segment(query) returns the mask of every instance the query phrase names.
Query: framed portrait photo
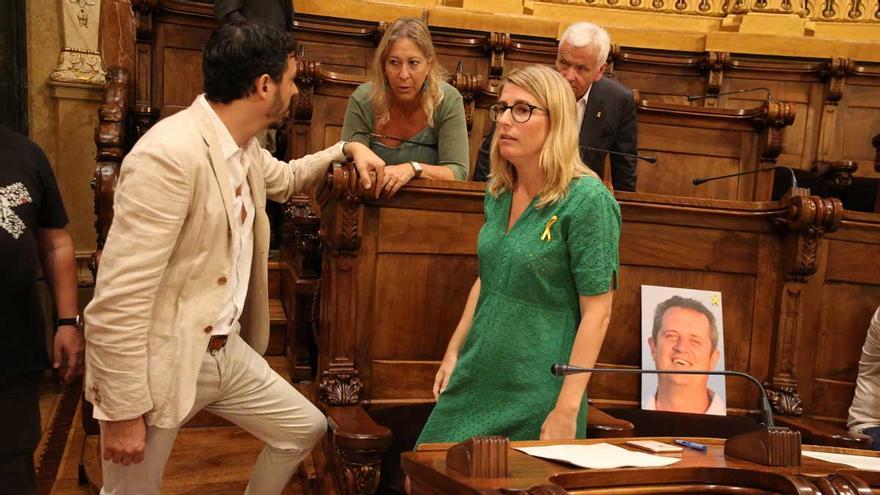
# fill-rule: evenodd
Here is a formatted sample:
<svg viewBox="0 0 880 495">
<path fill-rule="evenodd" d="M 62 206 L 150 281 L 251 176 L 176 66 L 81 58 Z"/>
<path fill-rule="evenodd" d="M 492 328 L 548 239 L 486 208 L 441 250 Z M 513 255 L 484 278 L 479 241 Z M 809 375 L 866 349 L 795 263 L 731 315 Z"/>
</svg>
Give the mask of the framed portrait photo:
<svg viewBox="0 0 880 495">
<path fill-rule="evenodd" d="M 641 290 L 641 312 L 642 368 L 669 371 L 725 371 L 723 338 L 722 296 L 720 292 L 703 290 L 642 285 Z M 643 409 L 650 410 L 726 415 L 726 400 L 725 377 L 696 374 L 643 374 L 641 384 L 641 404 Z"/>
</svg>

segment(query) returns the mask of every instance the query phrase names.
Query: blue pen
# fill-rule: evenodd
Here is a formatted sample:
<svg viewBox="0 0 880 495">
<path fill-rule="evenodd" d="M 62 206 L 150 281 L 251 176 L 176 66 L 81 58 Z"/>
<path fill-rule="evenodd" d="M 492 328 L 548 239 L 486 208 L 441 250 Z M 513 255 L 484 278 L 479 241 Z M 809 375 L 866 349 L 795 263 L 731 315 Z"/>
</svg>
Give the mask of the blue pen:
<svg viewBox="0 0 880 495">
<path fill-rule="evenodd" d="M 699 443 L 682 440 L 674 440 L 674 443 L 692 449 L 704 452 L 708 451 L 707 450 L 707 446 Z"/>
</svg>

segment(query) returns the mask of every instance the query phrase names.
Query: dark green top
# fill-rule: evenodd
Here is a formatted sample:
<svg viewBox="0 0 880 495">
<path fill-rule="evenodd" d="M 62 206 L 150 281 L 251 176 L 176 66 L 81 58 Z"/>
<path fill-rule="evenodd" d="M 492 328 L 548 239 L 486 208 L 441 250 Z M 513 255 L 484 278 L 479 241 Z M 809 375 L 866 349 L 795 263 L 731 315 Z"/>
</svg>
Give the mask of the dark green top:
<svg viewBox="0 0 880 495">
<path fill-rule="evenodd" d="M 541 425 L 555 405 L 564 378 L 551 375 L 551 364 L 568 362 L 580 319 L 579 295 L 598 295 L 608 292 L 616 282 L 619 265 L 618 244 L 621 220 L 618 204 L 603 184 L 592 177 L 574 179 L 565 198 L 538 210 L 534 199 L 506 234 L 511 201 L 509 192 L 494 198 L 487 193 L 485 199 L 485 222 L 478 239 L 479 270 L 481 289 L 470 330 L 464 342 L 453 375 L 416 443 L 457 442 L 476 435 L 503 435 L 512 440 L 535 440 L 539 438 Z M 578 421 L 577 437 L 584 438 L 586 429 L 586 393 Z M 558 219 L 549 227 L 549 236 L 542 237 L 553 216 Z"/>
<path fill-rule="evenodd" d="M 434 112 L 433 125 L 426 127 L 411 137 L 403 136 L 395 136 L 422 144 L 402 143 L 398 146 L 389 146 L 367 136 L 374 130 L 375 118 L 372 101 L 372 83 L 368 82 L 359 86 L 352 94 L 348 102 L 343 125 L 342 140 L 360 142 L 368 146 L 389 165 L 399 164 L 414 161 L 435 165 L 442 165 L 452 170 L 455 180 L 468 180 L 469 146 L 464 109 L 461 95 L 456 88 L 445 82 L 441 82 L 443 98 Z"/>
</svg>

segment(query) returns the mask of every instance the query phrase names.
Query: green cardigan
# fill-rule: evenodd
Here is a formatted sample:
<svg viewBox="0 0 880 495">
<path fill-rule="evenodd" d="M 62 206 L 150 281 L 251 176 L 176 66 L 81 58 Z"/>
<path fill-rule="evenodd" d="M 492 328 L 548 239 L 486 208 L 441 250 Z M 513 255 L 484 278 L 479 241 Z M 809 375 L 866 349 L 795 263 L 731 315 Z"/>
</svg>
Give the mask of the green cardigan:
<svg viewBox="0 0 880 495">
<path fill-rule="evenodd" d="M 469 146 L 464 109 L 461 96 L 457 89 L 445 82 L 441 82 L 443 98 L 434 112 L 433 125 L 424 128 L 413 136 L 395 136 L 424 144 L 402 143 L 398 146 L 388 146 L 365 134 L 373 132 L 375 117 L 372 102 L 372 83 L 368 82 L 359 86 L 352 94 L 348 102 L 343 125 L 342 140 L 360 142 L 368 146 L 389 165 L 399 164 L 413 161 L 445 166 L 451 170 L 456 180 L 468 180 Z"/>
</svg>

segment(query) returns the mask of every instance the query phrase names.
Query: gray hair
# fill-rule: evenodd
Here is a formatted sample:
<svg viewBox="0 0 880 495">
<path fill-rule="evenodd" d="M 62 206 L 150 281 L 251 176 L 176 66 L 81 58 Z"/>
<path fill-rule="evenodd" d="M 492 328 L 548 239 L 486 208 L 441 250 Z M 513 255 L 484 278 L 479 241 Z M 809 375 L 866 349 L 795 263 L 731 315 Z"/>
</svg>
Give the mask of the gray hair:
<svg viewBox="0 0 880 495">
<path fill-rule="evenodd" d="M 567 42 L 576 48 L 581 48 L 589 46 L 593 46 L 597 48 L 597 65 L 600 66 L 606 63 L 610 49 L 610 36 L 604 29 L 595 24 L 588 22 L 578 22 L 571 25 L 565 30 L 560 39 L 560 44 Z"/>
</svg>

